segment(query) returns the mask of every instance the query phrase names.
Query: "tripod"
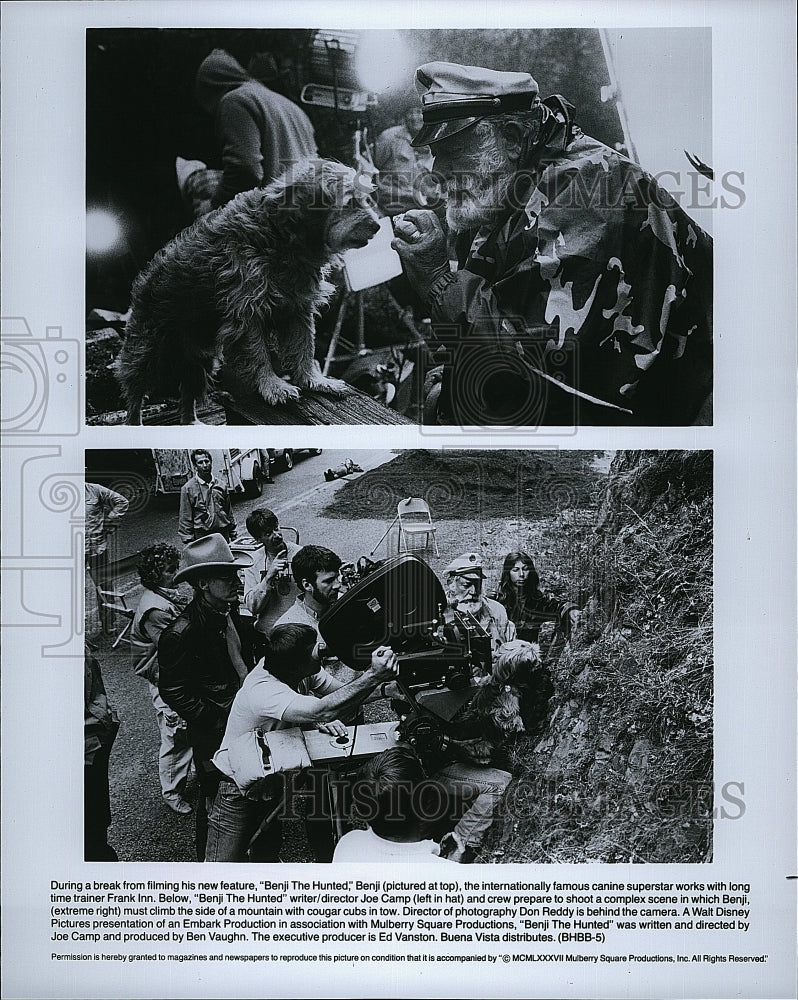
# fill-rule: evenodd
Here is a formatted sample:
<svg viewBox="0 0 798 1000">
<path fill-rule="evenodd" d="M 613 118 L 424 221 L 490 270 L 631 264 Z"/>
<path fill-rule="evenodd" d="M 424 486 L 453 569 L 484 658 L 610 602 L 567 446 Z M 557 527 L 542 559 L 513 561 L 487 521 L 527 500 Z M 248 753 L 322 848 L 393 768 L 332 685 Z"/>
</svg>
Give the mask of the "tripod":
<svg viewBox="0 0 798 1000">
<path fill-rule="evenodd" d="M 354 291 L 347 288 L 344 292 L 322 369 L 322 374 L 327 376 L 332 364 L 338 361 L 350 360 L 368 355 L 372 352 L 365 347 L 364 332 L 364 314 L 362 290 Z M 341 331 L 344 320 L 350 307 L 354 307 L 356 315 L 356 340 L 354 344 L 346 340 L 342 340 Z M 341 343 L 353 349 L 338 354 L 338 348 Z"/>
</svg>

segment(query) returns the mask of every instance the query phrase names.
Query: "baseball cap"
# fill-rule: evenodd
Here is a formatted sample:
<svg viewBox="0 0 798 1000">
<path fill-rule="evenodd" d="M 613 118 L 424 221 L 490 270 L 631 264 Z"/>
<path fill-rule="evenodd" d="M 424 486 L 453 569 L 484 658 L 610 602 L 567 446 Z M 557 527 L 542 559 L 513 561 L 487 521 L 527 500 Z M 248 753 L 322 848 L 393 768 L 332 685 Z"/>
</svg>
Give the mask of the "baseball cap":
<svg viewBox="0 0 798 1000">
<path fill-rule="evenodd" d="M 416 89 L 421 99 L 424 124 L 412 141 L 413 146 L 429 145 L 468 128 L 484 118 L 514 111 L 527 110 L 539 103 L 538 85 L 530 73 L 497 71 L 485 68 L 444 62 L 430 62 L 417 69 L 415 79 Z"/>
</svg>

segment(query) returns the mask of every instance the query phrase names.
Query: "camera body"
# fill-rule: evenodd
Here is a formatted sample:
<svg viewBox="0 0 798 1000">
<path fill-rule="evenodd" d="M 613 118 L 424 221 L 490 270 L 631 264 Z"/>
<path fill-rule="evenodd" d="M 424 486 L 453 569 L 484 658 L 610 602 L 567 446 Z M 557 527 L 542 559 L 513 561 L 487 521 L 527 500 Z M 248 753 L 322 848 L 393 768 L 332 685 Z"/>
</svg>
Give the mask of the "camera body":
<svg viewBox="0 0 798 1000">
<path fill-rule="evenodd" d="M 454 690 L 469 686 L 474 667 L 481 673 L 489 672 L 491 665 L 491 638 L 471 615 L 448 611 L 443 586 L 425 561 L 414 554 L 405 553 L 377 565 L 363 566 L 366 571 L 320 620 L 319 629 L 329 651 L 353 669 L 360 671 L 368 668 L 373 650 L 379 645 L 390 645 L 399 658 L 399 682 L 404 687 L 444 686 Z"/>
</svg>

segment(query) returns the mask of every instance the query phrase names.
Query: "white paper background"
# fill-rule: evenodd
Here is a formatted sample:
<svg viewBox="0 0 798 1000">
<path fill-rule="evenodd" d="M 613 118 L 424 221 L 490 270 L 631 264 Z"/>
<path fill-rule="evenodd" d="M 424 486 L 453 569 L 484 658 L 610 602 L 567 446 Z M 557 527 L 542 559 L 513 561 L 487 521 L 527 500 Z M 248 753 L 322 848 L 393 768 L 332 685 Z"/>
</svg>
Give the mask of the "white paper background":
<svg viewBox="0 0 798 1000">
<path fill-rule="evenodd" d="M 286 4 L 186 3 L 4 4 L 2 11 L 2 316 L 24 318 L 29 326 L 3 323 L 4 413 L 14 414 L 14 392 L 27 404 L 36 367 L 47 364 L 50 377 L 44 424 L 36 435 L 28 418 L 4 422 L 2 759 L 4 996 L 24 997 L 338 995 L 756 997 L 794 996 L 795 962 L 795 848 L 795 14 L 790 3 L 469 4 Z M 490 966 L 312 967 L 168 966 L 50 963 L 49 879 L 202 877 L 197 866 L 85 865 L 81 862 L 81 642 L 70 638 L 81 611 L 83 449 L 142 445 L 141 432 L 131 428 L 81 428 L 83 411 L 84 155 L 85 26 L 292 26 L 614 27 L 711 26 L 713 50 L 714 168 L 745 172 L 745 206 L 715 213 L 717 354 L 715 427 L 690 430 L 584 428 L 575 437 L 420 434 L 413 426 L 358 430 L 363 445 L 389 447 L 452 445 L 605 448 L 713 448 L 716 461 L 716 783 L 744 781 L 746 812 L 742 820 L 717 822 L 712 866 L 501 867 L 493 872 L 503 879 L 702 880 L 751 881 L 755 918 L 743 944 L 727 950 L 770 955 L 765 966 Z M 671 943 L 671 951 L 726 951 L 721 935 Z M 342 441 L 340 428 L 312 429 L 313 445 L 331 448 Z M 182 428 L 161 428 L 156 435 L 160 447 L 185 446 Z M 654 936 L 609 950 L 653 952 L 664 939 Z M 210 448 L 227 445 L 225 428 L 208 426 L 203 439 Z M 288 428 L 277 445 L 308 443 L 307 428 Z M 260 445 L 261 431 L 237 429 L 236 445 Z"/>
</svg>

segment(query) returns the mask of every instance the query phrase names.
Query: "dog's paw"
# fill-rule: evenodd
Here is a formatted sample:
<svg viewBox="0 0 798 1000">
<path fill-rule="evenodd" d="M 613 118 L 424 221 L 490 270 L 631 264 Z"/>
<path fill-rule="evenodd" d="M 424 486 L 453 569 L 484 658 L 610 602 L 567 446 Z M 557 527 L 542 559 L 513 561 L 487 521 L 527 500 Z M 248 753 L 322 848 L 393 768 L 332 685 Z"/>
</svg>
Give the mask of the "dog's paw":
<svg viewBox="0 0 798 1000">
<path fill-rule="evenodd" d="M 333 395 L 343 395 L 349 391 L 350 387 L 345 381 L 338 379 L 320 376 L 310 380 L 307 385 L 307 389 Z"/>
<path fill-rule="evenodd" d="M 258 384 L 259 393 L 267 404 L 272 405 L 278 405 L 294 401 L 298 399 L 300 395 L 300 391 L 297 387 L 286 382 L 282 379 L 274 378 L 262 382 Z"/>
</svg>

